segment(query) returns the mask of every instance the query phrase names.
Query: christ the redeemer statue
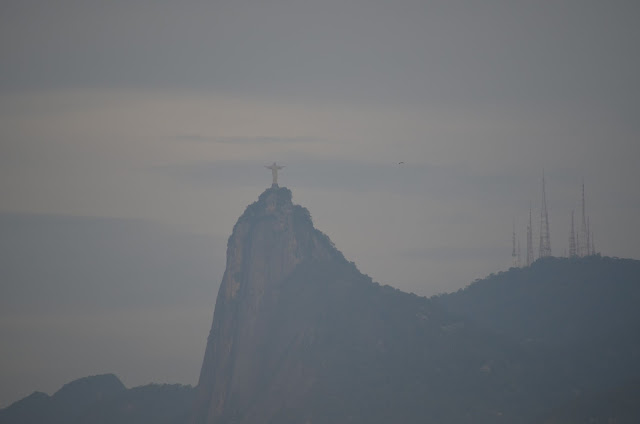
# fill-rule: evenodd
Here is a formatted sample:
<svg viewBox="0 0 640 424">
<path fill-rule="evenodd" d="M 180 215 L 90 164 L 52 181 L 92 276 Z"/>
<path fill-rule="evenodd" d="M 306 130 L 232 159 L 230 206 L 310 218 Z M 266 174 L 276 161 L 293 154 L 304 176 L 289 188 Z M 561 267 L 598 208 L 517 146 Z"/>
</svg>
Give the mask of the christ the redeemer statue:
<svg viewBox="0 0 640 424">
<path fill-rule="evenodd" d="M 271 166 L 264 166 L 268 169 L 271 169 L 272 173 L 272 187 L 276 187 L 278 186 L 277 181 L 277 171 L 285 167 L 283 166 L 278 166 L 275 161 Z"/>
</svg>

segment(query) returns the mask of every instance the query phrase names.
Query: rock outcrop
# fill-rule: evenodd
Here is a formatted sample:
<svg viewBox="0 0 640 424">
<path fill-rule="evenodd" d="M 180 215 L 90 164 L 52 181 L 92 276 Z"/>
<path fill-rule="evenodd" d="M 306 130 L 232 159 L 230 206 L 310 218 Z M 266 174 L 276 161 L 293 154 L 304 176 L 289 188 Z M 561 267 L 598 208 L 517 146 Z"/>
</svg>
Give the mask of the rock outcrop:
<svg viewBox="0 0 640 424">
<path fill-rule="evenodd" d="M 305 332 L 292 321 L 281 327 L 278 321 L 283 300 L 282 289 L 297 266 L 304 262 L 329 263 L 347 263 L 341 253 L 336 250 L 327 236 L 313 228 L 309 212 L 303 207 L 292 204 L 291 190 L 274 186 L 263 193 L 257 202 L 249 206 L 239 219 L 228 242 L 226 268 L 216 302 L 214 317 L 199 381 L 195 423 L 216 422 L 236 416 L 242 411 L 259 410 L 264 414 L 264 405 L 258 409 L 256 403 L 263 394 L 266 404 L 270 392 L 278 391 L 278 398 L 286 397 L 291 403 L 314 378 L 303 369 L 294 371 L 294 376 L 278 373 L 278 365 L 286 356 L 286 351 Z M 266 408 L 272 410 L 280 409 L 281 405 L 275 403 Z M 276 335 L 280 341 L 273 340 Z"/>
<path fill-rule="evenodd" d="M 235 226 L 228 243 L 227 266 L 219 292 L 198 387 L 175 385 L 150 385 L 127 390 L 114 375 L 93 376 L 67 384 L 52 396 L 38 392 L 0 411 L 0 424 L 158 423 L 171 424 L 312 424 L 359 423 L 520 424 L 568 422 L 640 422 L 638 390 L 640 375 L 640 315 L 637 306 L 640 295 L 640 261 L 610 258 L 545 258 L 528 267 L 488 276 L 457 292 L 428 299 L 375 283 L 344 258 L 325 235 L 314 228 L 307 210 L 292 203 L 290 190 L 273 186 L 248 207 Z"/>
<path fill-rule="evenodd" d="M 375 283 L 344 258 L 327 237 L 313 227 L 308 210 L 292 204 L 290 190 L 275 186 L 265 191 L 240 217 L 228 242 L 226 269 L 218 295 L 196 396 L 192 424 L 266 424 L 403 423 L 480 424 L 541 422 L 551 409 L 569 402 L 582 390 L 608 390 L 624 383 L 623 377 L 637 378 L 637 308 L 639 263 L 587 261 L 546 260 L 526 269 L 516 269 L 475 283 L 459 293 L 426 299 Z M 604 315 L 593 319 L 593 307 L 603 299 L 611 299 Z M 586 274 L 597 276 L 583 281 L 575 276 Z M 558 338 L 566 344 L 548 344 Z M 594 339 L 593 334 L 602 334 L 607 337 Z M 545 311 L 555 316 L 547 321 Z"/>
<path fill-rule="evenodd" d="M 495 417 L 490 400 L 478 408 L 471 406 L 461 411 L 455 402 L 473 394 L 458 390 L 461 385 L 495 385 L 501 382 L 500 372 L 495 372 L 490 380 L 480 369 L 485 363 L 500 364 L 504 361 L 495 344 L 472 346 L 478 340 L 473 329 L 450 319 L 432 301 L 375 283 L 344 258 L 325 235 L 314 228 L 307 210 L 291 203 L 291 191 L 276 186 L 267 190 L 240 217 L 228 242 L 226 270 L 218 293 L 212 326 L 201 371 L 193 420 L 193 424 L 258 423 L 420 422 L 426 412 L 449 418 L 462 415 L 483 423 L 479 417 Z"/>
</svg>

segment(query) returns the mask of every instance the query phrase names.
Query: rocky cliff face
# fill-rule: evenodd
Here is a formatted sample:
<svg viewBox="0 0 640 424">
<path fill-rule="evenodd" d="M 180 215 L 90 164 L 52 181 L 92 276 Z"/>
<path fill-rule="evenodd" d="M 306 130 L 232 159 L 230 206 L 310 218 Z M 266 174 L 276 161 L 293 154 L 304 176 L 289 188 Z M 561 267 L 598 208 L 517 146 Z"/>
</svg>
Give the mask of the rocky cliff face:
<svg viewBox="0 0 640 424">
<path fill-rule="evenodd" d="M 375 283 L 344 258 L 327 237 L 313 227 L 308 210 L 292 204 L 290 190 L 276 186 L 267 190 L 240 217 L 228 242 L 226 270 L 219 290 L 199 382 L 192 424 L 327 423 L 356 423 L 423 422 L 426 416 L 443 423 L 519 422 L 494 401 L 506 390 L 505 374 L 510 375 L 499 341 L 487 341 L 472 328 L 452 319 L 430 300 Z M 497 422 L 495 410 L 502 412 Z M 482 393 L 492 393 L 492 400 Z"/>
<path fill-rule="evenodd" d="M 524 269 L 513 269 L 474 283 L 460 292 L 427 299 L 374 283 L 336 250 L 328 238 L 313 227 L 308 211 L 291 203 L 291 191 L 276 186 L 264 192 L 240 217 L 229 240 L 226 271 L 221 284 L 195 401 L 191 387 L 154 385 L 126 390 L 115 376 L 98 376 L 72 382 L 51 397 L 38 392 L 0 411 L 0 423 L 90 423 L 303 424 L 367 423 L 522 424 L 561 422 L 640 422 L 638 393 L 640 341 L 638 303 L 640 296 L 640 261 L 594 257 L 575 259 L 545 258 Z"/>
<path fill-rule="evenodd" d="M 295 322 L 279 323 L 283 298 L 282 289 L 297 266 L 304 262 L 328 263 L 332 262 L 347 263 L 325 235 L 313 228 L 308 210 L 292 203 L 290 190 L 275 186 L 265 191 L 255 203 L 249 206 L 239 219 L 228 242 L 226 270 L 218 293 L 213 322 L 207 345 L 198 387 L 198 398 L 194 423 L 224 422 L 242 416 L 246 422 L 256 422 L 249 419 L 253 410 L 265 414 L 283 407 L 279 399 L 294 400 L 313 379 L 312 375 L 302 368 L 295 370 L 278 368 L 292 344 L 300 343 L 301 329 Z"/>
<path fill-rule="evenodd" d="M 433 301 L 375 283 L 344 258 L 327 237 L 313 227 L 308 210 L 291 203 L 291 191 L 276 186 L 267 190 L 240 217 L 228 242 L 226 270 L 219 290 L 199 382 L 192 424 L 327 423 L 356 423 L 423 422 L 426 416 L 443 423 L 519 422 L 483 393 L 493 393 L 498 399 L 505 389 L 506 359 L 497 341 L 486 341 L 472 328 L 450 318 Z M 497 422 L 495 410 L 502 412 Z"/>
</svg>

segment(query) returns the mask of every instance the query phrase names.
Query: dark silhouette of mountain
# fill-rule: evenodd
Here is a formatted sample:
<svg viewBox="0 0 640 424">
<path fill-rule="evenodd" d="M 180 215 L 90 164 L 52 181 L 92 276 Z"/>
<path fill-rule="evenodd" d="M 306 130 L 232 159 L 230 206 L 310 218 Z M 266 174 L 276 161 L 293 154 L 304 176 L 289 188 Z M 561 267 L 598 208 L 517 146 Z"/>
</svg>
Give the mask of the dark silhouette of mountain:
<svg viewBox="0 0 640 424">
<path fill-rule="evenodd" d="M 68 422 L 84 412 L 88 408 L 95 403 L 100 401 L 112 398 L 122 392 L 127 391 L 124 385 L 114 374 L 105 374 L 77 379 L 65 385 L 53 395 L 51 400 L 52 410 L 52 414 L 60 417 L 60 422 Z"/>
<path fill-rule="evenodd" d="M 141 424 L 145 423 L 164 424 L 171 424 L 186 423 L 194 400 L 194 389 L 190 386 L 186 386 L 178 384 L 151 384 L 130 389 L 114 397 L 103 402 L 96 402 L 81 413 L 75 421 L 76 423 L 109 424 Z"/>
<path fill-rule="evenodd" d="M 308 210 L 292 203 L 290 190 L 275 186 L 265 191 L 239 218 L 227 243 L 227 267 L 220 287 L 197 389 L 178 385 L 152 385 L 126 390 L 115 377 L 95 377 L 71 383 L 52 396 L 36 393 L 0 411 L 0 423 L 132 423 L 201 424 L 334 423 L 545 424 L 584 422 L 640 422 L 640 359 L 640 261 L 595 256 L 576 259 L 545 258 L 526 268 L 514 269 L 480 280 L 457 292 L 428 299 L 377 284 L 361 272 L 338 251 L 326 235 L 314 228 Z"/>
<path fill-rule="evenodd" d="M 0 411 L 0 423 L 7 424 L 39 424 L 49 422 L 52 410 L 51 399 L 47 394 L 35 391 L 30 395 L 14 403 Z"/>
<path fill-rule="evenodd" d="M 439 300 L 453 313 L 472 319 L 483 327 L 508 336 L 520 342 L 541 343 L 556 347 L 607 337 L 621 330 L 629 336 L 640 327 L 640 310 L 637 306 L 640 299 L 640 261 L 596 256 L 571 259 L 550 257 L 535 261 L 530 268 L 514 268 L 475 282 L 455 293 L 441 296 Z"/>
<path fill-rule="evenodd" d="M 50 397 L 46 393 L 36 392 L 0 411 L 0 423 L 66 423 L 71 422 L 79 415 L 93 404 L 102 400 L 109 399 L 126 390 L 124 386 L 114 374 L 105 374 L 78 379 L 67 384 Z"/>
<path fill-rule="evenodd" d="M 116 424 L 175 424 L 187 422 L 194 399 L 194 389 L 189 386 L 177 385 L 150 385 L 127 389 L 114 374 L 107 374 L 82 378 L 68 383 L 52 396 L 40 392 L 36 392 L 0 411 L 0 423 L 5 424 Z"/>
<path fill-rule="evenodd" d="M 613 389 L 629 379 L 640 376 L 640 261 L 596 256 L 582 258 L 547 258 L 537 261 L 529 268 L 513 269 L 474 283 L 455 293 L 439 297 L 438 301 L 451 312 L 474 323 L 484 329 L 507 338 L 523 347 L 545 364 L 537 379 L 561 400 L 586 392 L 595 392 Z"/>
<path fill-rule="evenodd" d="M 426 299 L 376 284 L 343 257 L 326 236 L 314 228 L 307 210 L 292 203 L 289 189 L 274 187 L 264 192 L 239 219 L 228 242 L 226 271 L 219 292 L 199 383 L 193 424 L 329 422 L 377 423 L 398 422 L 481 423 L 538 423 L 554 408 L 572 401 L 583 392 L 613 388 L 632 376 L 640 376 L 639 339 L 640 262 L 596 257 L 572 260 L 551 258 L 538 261 L 528 269 L 514 269 L 476 282 L 457 293 Z"/>
<path fill-rule="evenodd" d="M 525 384 L 529 370 L 523 366 L 527 353 L 519 344 L 450 315 L 438 302 L 374 283 L 343 257 L 324 234 L 314 228 L 307 210 L 291 203 L 291 191 L 276 187 L 266 190 L 240 217 L 228 242 L 227 266 L 219 292 L 199 382 L 193 423 L 334 423 L 443 422 L 470 423 L 523 422 L 522 413 L 541 406 L 525 400 L 530 390 Z"/>
</svg>

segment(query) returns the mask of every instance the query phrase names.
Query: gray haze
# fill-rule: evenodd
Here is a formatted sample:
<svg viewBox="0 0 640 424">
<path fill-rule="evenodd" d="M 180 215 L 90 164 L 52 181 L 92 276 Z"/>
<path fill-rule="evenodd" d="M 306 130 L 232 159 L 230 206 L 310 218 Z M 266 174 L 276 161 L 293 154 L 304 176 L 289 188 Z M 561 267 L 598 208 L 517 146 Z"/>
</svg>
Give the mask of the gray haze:
<svg viewBox="0 0 640 424">
<path fill-rule="evenodd" d="M 238 216 L 272 181 L 264 166 L 274 161 L 287 166 L 280 174 L 280 184 L 293 190 L 294 202 L 309 208 L 317 227 L 329 235 L 343 253 L 374 280 L 423 295 L 455 290 L 490 273 L 507 269 L 511 263 L 511 228 L 515 218 L 523 256 L 529 204 L 533 205 L 535 237 L 538 231 L 541 173 L 546 173 L 553 254 L 562 256 L 568 248 L 570 213 L 579 210 L 581 178 L 586 182 L 588 212 L 598 252 L 613 256 L 640 258 L 639 134 L 640 60 L 637 51 L 639 6 L 634 2 L 561 1 L 548 3 L 511 1 L 186 1 L 3 1 L 0 7 L 0 279 L 0 407 L 36 390 L 52 392 L 70 379 L 102 372 L 116 372 L 128 386 L 157 381 L 196 383 L 218 286 L 224 269 L 225 242 Z"/>
</svg>

